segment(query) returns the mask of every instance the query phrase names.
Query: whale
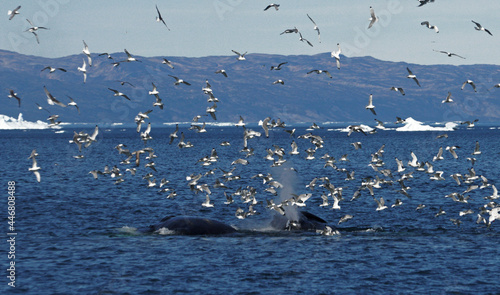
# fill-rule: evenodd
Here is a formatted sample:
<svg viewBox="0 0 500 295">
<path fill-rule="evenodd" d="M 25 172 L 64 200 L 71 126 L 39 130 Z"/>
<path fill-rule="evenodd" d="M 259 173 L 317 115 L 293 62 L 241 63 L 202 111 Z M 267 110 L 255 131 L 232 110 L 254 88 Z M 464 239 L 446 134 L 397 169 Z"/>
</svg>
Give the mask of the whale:
<svg viewBox="0 0 500 295">
<path fill-rule="evenodd" d="M 327 225 L 327 221 L 309 212 L 305 211 L 299 211 L 298 213 L 299 215 L 298 220 L 290 220 L 287 216 L 275 214 L 271 221 L 271 225 L 274 229 L 281 230 L 294 230 L 309 231 L 324 230 L 326 225 Z"/>
<path fill-rule="evenodd" d="M 155 233 L 162 229 L 166 229 L 173 232 L 171 234 L 184 235 L 225 235 L 238 232 L 237 228 L 214 219 L 191 216 L 166 216 L 158 223 L 137 229 L 140 233 Z M 300 211 L 298 220 L 290 220 L 285 216 L 279 215 L 275 215 L 271 221 L 270 225 L 277 230 L 311 231 L 322 230 L 326 227 L 327 222 L 321 218 L 313 214 L 306 211 Z"/>
<path fill-rule="evenodd" d="M 161 219 L 159 223 L 143 228 L 139 228 L 139 231 L 145 233 L 151 233 L 156 232 L 163 228 L 167 229 L 178 235 L 221 235 L 234 233 L 236 232 L 236 228 L 219 221 L 213 219 L 189 216 L 168 216 Z"/>
</svg>

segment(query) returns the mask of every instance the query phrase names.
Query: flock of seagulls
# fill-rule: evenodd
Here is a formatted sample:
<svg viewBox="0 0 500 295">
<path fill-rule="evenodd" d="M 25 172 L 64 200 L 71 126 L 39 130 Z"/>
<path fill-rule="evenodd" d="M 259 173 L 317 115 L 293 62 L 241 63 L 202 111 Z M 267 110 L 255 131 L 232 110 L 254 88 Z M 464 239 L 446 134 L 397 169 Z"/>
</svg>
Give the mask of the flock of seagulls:
<svg viewBox="0 0 500 295">
<path fill-rule="evenodd" d="M 472 162 L 469 170 L 450 173 L 440 170 L 434 171 L 434 165 L 440 162 L 459 160 L 465 157 L 460 146 L 440 147 L 436 155 L 423 161 L 413 152 L 409 155 L 412 159 L 406 162 L 395 157 L 395 170 L 386 164 L 383 156 L 385 144 L 372 154 L 367 163 L 373 170 L 373 176 L 357 179 L 356 172 L 343 167 L 349 160 L 348 152 L 336 157 L 326 154 L 318 156 L 327 141 L 322 137 L 312 133 L 321 127 L 314 123 L 307 134 L 297 135 L 295 129 L 288 129 L 284 121 L 269 116 L 260 121 L 262 130 L 256 131 L 246 127 L 243 116 L 239 116 L 239 121 L 233 125 L 242 129 L 241 144 L 242 157 L 230 161 L 229 167 L 220 166 L 207 171 L 221 161 L 215 148 L 192 164 L 201 166 L 203 170 L 186 176 L 186 184 L 194 194 L 205 194 L 201 207 L 208 208 L 218 207 L 223 202 L 214 198 L 215 193 L 225 196 L 224 205 L 232 205 L 238 196 L 243 204 L 235 210 L 235 218 L 242 219 L 258 213 L 259 204 L 282 215 L 287 215 L 287 207 L 307 207 L 317 197 L 321 202 L 318 206 L 340 211 L 346 201 L 344 197 L 346 187 L 341 182 L 353 183 L 360 180 L 349 202 L 356 202 L 365 195 L 373 199 L 375 212 L 394 210 L 408 203 L 402 197 L 410 199 L 412 190 L 405 184 L 416 177 L 425 178 L 432 182 L 445 181 L 449 178 L 457 183 L 457 190 L 444 196 L 444 200 L 467 204 L 472 192 L 483 189 L 490 189 L 492 193 L 484 197 L 488 202 L 477 211 L 467 208 L 449 220 L 459 226 L 464 216 L 477 213 L 477 222 L 490 226 L 496 220 L 500 220 L 500 208 L 495 201 L 499 196 L 496 187 L 483 175 L 477 175 L 474 166 L 481 154 L 479 141 L 466 160 Z M 174 199 L 177 195 L 176 190 L 165 177 L 158 182 L 155 175 L 158 171 L 154 160 L 159 156 L 148 144 L 153 138 L 151 122 L 147 122 L 154 109 L 147 109 L 134 117 L 137 128 L 138 137 L 144 144 L 143 148 L 132 151 L 120 142 L 115 148 L 122 159 L 119 163 L 105 166 L 103 171 L 96 169 L 89 172 L 96 180 L 105 175 L 113 178 L 117 185 L 126 181 L 125 173 L 133 177 L 144 171 L 142 178 L 147 188 L 159 188 L 158 194 L 166 194 L 166 199 Z M 273 147 L 264 149 L 265 159 L 270 165 L 291 173 L 300 173 L 290 165 L 289 159 L 302 158 L 308 161 L 323 161 L 325 176 L 314 177 L 301 191 L 310 191 L 290 195 L 278 202 L 272 198 L 278 196 L 285 186 L 270 173 L 258 173 L 249 179 L 260 179 L 265 187 L 262 191 L 249 185 L 231 190 L 232 184 L 249 180 L 237 175 L 249 166 L 257 153 L 252 146 L 252 138 L 265 137 Z M 215 120 L 219 100 L 214 94 L 214 90 L 207 79 L 202 91 L 210 104 L 203 115 L 196 115 L 188 131 L 181 131 L 178 126 L 169 136 L 169 145 L 175 144 L 181 150 L 195 147 L 190 141 L 188 132 L 207 133 L 206 122 L 198 123 L 199 119 L 206 116 Z M 75 132 L 69 143 L 77 145 L 79 154 L 74 156 L 75 160 L 83 158 L 82 147 L 87 148 L 98 140 L 99 129 L 97 125 L 91 135 L 84 132 Z M 83 40 L 83 65 L 76 69 L 83 74 L 83 84 L 87 79 L 87 70 L 93 66 L 92 55 L 88 45 Z M 67 96 L 70 101 L 66 104 L 60 101 L 43 85 L 48 104 L 63 107 L 73 106 L 80 114 L 80 109 L 74 98 Z M 290 135 L 289 150 L 272 143 L 270 133 L 282 130 Z M 28 159 L 32 159 L 32 165 L 28 170 L 34 173 L 37 182 L 41 181 L 40 168 L 36 159 L 38 153 L 34 149 Z M 116 67 L 122 63 L 141 62 L 125 49 L 126 59 L 118 62 L 107 53 L 98 54 L 114 61 L 111 66 Z M 152 89 L 147 92 L 156 99 L 152 106 L 163 109 L 159 88 L 151 81 Z M 313 43 L 303 37 L 301 32 L 295 27 L 280 34 L 299 34 L 299 40 L 313 47 Z M 341 48 L 338 42 L 338 49 L 330 53 L 340 71 Z M 37 30 L 49 28 L 36 26 L 27 19 L 30 26 L 26 31 L 32 33 L 39 44 Z M 374 9 L 370 6 L 369 30 L 379 21 Z M 371 134 L 358 125 L 350 125 L 348 136 L 354 133 Z M 324 74 L 332 80 L 332 74 L 326 69 L 312 69 L 305 74 Z M 377 116 L 372 93 L 365 108 Z M 350 212 L 341 216 L 337 224 L 345 223 L 357 216 Z M 193 86 L 178 76 L 168 74 L 175 80 L 174 85 Z M 392 192 L 402 196 L 389 205 L 384 197 Z M 47 66 L 40 70 L 52 73 L 56 71 L 67 72 L 64 68 Z M 170 30 L 156 5 L 156 20 Z M 131 98 L 120 90 L 108 88 L 116 97 Z M 317 32 L 319 43 L 321 39 L 319 27 L 310 15 L 306 14 L 314 26 L 313 30 Z M 8 13 L 9 21 L 20 13 L 21 5 Z M 238 61 L 245 61 L 247 52 L 242 53 L 232 50 Z M 9 89 L 9 98 L 15 98 L 21 107 L 21 99 L 13 89 Z M 280 5 L 272 3 L 265 7 L 264 11 L 273 10 L 278 13 Z M 408 77 L 421 87 L 416 75 L 407 67 Z M 351 143 L 355 152 L 363 149 L 362 140 Z M 420 24 L 439 33 L 439 29 L 426 20 Z M 473 20 L 476 30 L 485 32 L 492 36 L 491 32 Z M 57 115 L 50 115 L 49 120 L 52 126 L 60 124 Z M 320 233 L 327 235 L 338 234 L 330 226 Z M 462 86 L 462 91 L 468 83 L 477 92 L 476 86 L 472 80 L 467 79 Z M 270 68 L 279 72 L 288 62 L 283 62 Z M 394 86 L 389 90 L 405 95 L 403 88 Z M 441 207 L 433 216 L 438 217 L 448 213 Z M 221 141 L 220 148 L 233 146 L 233 142 Z M 171 60 L 163 59 L 162 63 L 174 70 Z M 451 92 L 441 103 L 453 103 Z M 449 56 L 464 57 L 450 52 L 434 50 Z M 215 73 L 228 77 L 225 69 L 217 69 Z M 415 210 L 424 211 L 428 206 L 420 203 Z M 474 127 L 474 121 L 465 121 L 469 128 Z M 272 83 L 284 85 L 284 80 L 278 79 Z M 421 6 L 434 1 L 419 1 Z M 267 196 L 266 201 L 258 200 L 262 195 Z M 444 135 L 436 140 L 447 140 Z M 375 119 L 381 127 L 384 122 Z M 120 165 L 126 165 L 127 169 L 120 169 Z M 400 117 L 396 123 L 405 122 Z M 118 81 L 123 85 L 129 83 L 125 81 Z M 395 193 L 391 185 L 398 187 Z M 500 83 L 492 87 L 500 88 Z"/>
</svg>

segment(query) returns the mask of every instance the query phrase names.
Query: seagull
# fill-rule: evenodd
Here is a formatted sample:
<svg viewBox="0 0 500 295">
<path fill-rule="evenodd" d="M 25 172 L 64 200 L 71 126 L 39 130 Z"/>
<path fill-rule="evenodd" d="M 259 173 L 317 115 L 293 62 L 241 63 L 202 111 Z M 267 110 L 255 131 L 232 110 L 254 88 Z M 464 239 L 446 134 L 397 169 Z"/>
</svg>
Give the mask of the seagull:
<svg viewBox="0 0 500 295">
<path fill-rule="evenodd" d="M 214 207 L 214 205 L 215 204 L 211 203 L 211 201 L 208 193 L 206 196 L 206 198 L 205 202 L 202 203 L 203 208 L 204 207 L 209 207 L 207 208 Z"/>
<path fill-rule="evenodd" d="M 101 56 L 106 55 L 108 59 L 110 59 L 114 60 L 114 59 L 109 53 L 105 52 L 100 54 L 97 56 Z"/>
<path fill-rule="evenodd" d="M 241 54 L 238 52 L 234 50 L 232 50 L 232 52 L 238 55 L 237 60 L 241 61 L 246 60 L 245 56 L 247 53 L 246 51 L 245 53 Z"/>
<path fill-rule="evenodd" d="M 416 75 L 414 75 L 408 67 L 406 68 L 409 74 L 407 77 L 408 78 L 412 79 L 416 82 L 419 87 L 421 87 L 420 83 L 419 82 L 416 77 Z"/>
<path fill-rule="evenodd" d="M 477 92 L 476 87 L 473 81 L 469 79 L 465 81 L 462 85 L 461 90 L 463 90 L 466 85 L 469 84 L 470 84 L 474 91 Z"/>
<path fill-rule="evenodd" d="M 153 106 L 158 106 L 162 111 L 164 106 L 164 105 L 161 99 L 157 93 L 155 96 L 156 101 L 155 99 L 155 103 L 153 103 Z"/>
<path fill-rule="evenodd" d="M 299 41 L 304 42 L 304 41 L 309 45 L 312 47 L 313 47 L 313 44 L 309 41 L 307 39 L 303 38 L 302 34 L 299 32 Z"/>
<path fill-rule="evenodd" d="M 178 124 L 176 124 L 176 128 L 169 136 L 170 139 L 169 144 L 172 144 L 173 140 L 178 137 L 177 133 L 179 129 Z"/>
<path fill-rule="evenodd" d="M 79 115 L 80 113 L 80 111 L 78 106 L 76 102 L 69 96 L 66 96 L 70 99 L 70 103 L 67 104 L 67 106 L 75 106 L 78 111 Z"/>
<path fill-rule="evenodd" d="M 447 146 L 445 149 L 449 151 L 456 160 L 458 157 L 458 156 L 455 151 L 455 149 L 460 148 L 459 146 Z"/>
<path fill-rule="evenodd" d="M 441 155 L 443 154 L 443 149 L 444 148 L 440 147 L 437 155 L 433 157 L 433 161 L 439 160 L 443 160 L 445 158 Z"/>
<path fill-rule="evenodd" d="M 128 96 L 123 93 L 118 91 L 119 90 L 113 90 L 115 89 L 107 88 L 111 91 L 114 92 L 114 96 L 121 96 L 127 99 L 127 100 L 131 100 Z"/>
<path fill-rule="evenodd" d="M 408 162 L 408 166 L 413 167 L 418 167 L 419 165 L 418 159 L 414 152 L 412 150 L 411 154 L 412 160 Z"/>
<path fill-rule="evenodd" d="M 373 104 L 373 99 L 372 94 L 370 94 L 369 99 L 369 103 L 365 108 L 365 109 L 369 109 L 374 115 L 376 115 L 375 108 L 375 106 Z"/>
<path fill-rule="evenodd" d="M 82 51 L 87 57 L 88 58 L 88 62 L 90 67 L 92 66 L 92 61 L 89 49 L 85 41 L 83 40 L 84 47 Z"/>
<path fill-rule="evenodd" d="M 68 71 L 63 68 L 56 68 L 49 66 L 44 67 L 41 71 L 47 70 L 48 68 L 50 74 L 51 73 L 52 73 L 56 71 L 57 70 L 64 71 L 62 72 L 66 72 Z"/>
<path fill-rule="evenodd" d="M 127 59 L 126 59 L 120 62 L 132 62 L 137 61 L 135 62 L 140 62 L 142 61 L 138 60 L 134 57 L 132 57 L 132 56 L 125 48 L 124 51 L 127 55 Z"/>
<path fill-rule="evenodd" d="M 370 20 L 370 22 L 368 28 L 369 30 L 373 25 L 374 23 L 378 21 L 378 17 L 375 15 L 374 10 L 371 5 L 370 7 L 370 12 L 371 16 L 369 20 Z"/>
<path fill-rule="evenodd" d="M 396 116 L 396 120 L 395 124 L 401 124 L 405 122 L 407 121 L 402 119 L 403 118 L 397 117 Z"/>
<path fill-rule="evenodd" d="M 317 74 L 325 73 L 329 78 L 332 78 L 331 74 L 326 70 L 318 70 L 314 69 L 316 70 L 312 70 L 306 73 L 309 74 L 310 74 L 314 72 Z"/>
<path fill-rule="evenodd" d="M 416 7 L 420 7 L 426 4 L 434 2 L 434 0 L 418 0 L 420 4 Z"/>
<path fill-rule="evenodd" d="M 281 79 L 279 79 L 275 81 L 271 84 L 275 85 L 273 84 L 279 84 L 284 85 L 284 81 Z"/>
<path fill-rule="evenodd" d="M 38 103 L 34 103 L 36 104 L 38 109 L 40 110 L 44 110 L 48 112 L 49 112 L 50 115 L 50 111 L 44 108 L 40 105 Z"/>
<path fill-rule="evenodd" d="M 129 86 L 135 87 L 132 83 L 125 81 L 117 80 L 114 82 L 118 82 L 123 86 L 126 84 L 131 85 Z"/>
<path fill-rule="evenodd" d="M 159 90 L 158 92 L 156 85 L 153 83 L 152 82 L 153 90 L 148 92 L 150 96 L 151 95 L 157 95 L 159 94 Z"/>
<path fill-rule="evenodd" d="M 390 88 L 390 90 L 397 91 L 399 91 L 404 97 L 405 93 L 404 91 L 403 88 L 398 87 L 394 87 L 394 86 Z"/>
<path fill-rule="evenodd" d="M 58 115 L 52 115 L 46 120 L 48 120 L 52 123 L 49 124 L 49 127 L 51 127 L 59 125 L 62 122 L 60 121 L 56 122 L 55 120 L 60 116 Z"/>
<path fill-rule="evenodd" d="M 10 10 L 9 9 L 7 14 L 11 17 L 9 17 L 9 20 L 12 20 L 15 15 L 19 14 L 19 9 L 22 7 L 20 6 L 17 7 L 13 10 L 12 11 Z"/>
<path fill-rule="evenodd" d="M 338 49 L 337 51 L 332 51 L 331 53 L 331 57 L 334 58 L 335 58 L 338 70 L 339 68 L 340 70 L 340 56 L 341 50 L 340 45 L 341 44 L 337 43 Z"/>
<path fill-rule="evenodd" d="M 478 119 L 475 119 L 475 120 L 471 122 L 472 121 L 467 121 L 461 122 L 462 126 L 464 124 L 467 124 L 467 128 L 472 128 L 476 125 L 474 123 L 478 121 Z"/>
<path fill-rule="evenodd" d="M 442 103 L 450 103 L 454 101 L 451 99 L 451 92 L 448 92 L 448 94 L 445 100 L 442 101 Z"/>
<path fill-rule="evenodd" d="M 49 92 L 45 86 L 43 86 L 47 97 L 47 101 L 49 105 L 58 105 L 62 107 L 66 107 L 67 106 L 63 103 L 59 101 Z"/>
<path fill-rule="evenodd" d="M 424 25 L 428 27 L 426 28 L 433 29 L 434 29 L 436 33 L 439 33 L 439 30 L 437 26 L 431 25 L 430 24 L 428 21 L 424 21 L 420 23 L 422 24 L 420 25 Z"/>
<path fill-rule="evenodd" d="M 299 32 L 297 28 L 295 27 L 292 29 L 287 29 L 281 33 L 280 34 L 280 35 L 292 33 L 297 33 Z"/>
<path fill-rule="evenodd" d="M 48 28 L 44 27 L 40 27 L 34 26 L 32 22 L 28 19 L 26 19 L 31 26 L 31 27 L 26 30 L 27 31 L 28 31 L 34 34 L 36 38 L 38 44 L 40 43 L 39 41 L 38 34 L 37 36 L 36 31 L 40 29 L 44 29 L 48 30 Z"/>
<path fill-rule="evenodd" d="M 465 57 L 463 57 L 457 54 L 445 51 L 440 51 L 432 49 L 434 50 L 432 51 L 439 52 L 445 54 L 449 57 L 456 56 L 460 58 L 465 59 Z"/>
<path fill-rule="evenodd" d="M 438 212 L 438 213 L 435 214 L 435 218 L 436 217 L 446 214 L 446 213 L 441 207 Z"/>
<path fill-rule="evenodd" d="M 174 69 L 174 67 L 171 62 L 172 61 L 170 61 L 165 58 L 163 58 L 162 63 L 162 64 L 166 64 L 167 65 L 172 69 Z"/>
<path fill-rule="evenodd" d="M 282 66 L 288 63 L 289 62 L 283 62 L 279 64 L 277 65 L 279 66 L 272 66 L 271 65 L 270 70 L 279 70 L 283 69 L 280 67 Z"/>
<path fill-rule="evenodd" d="M 221 74 L 225 77 L 227 78 L 228 76 L 225 70 L 223 69 L 221 69 L 214 72 L 217 74 Z"/>
<path fill-rule="evenodd" d="M 477 155 L 481 154 L 479 143 L 480 142 L 476 141 L 475 148 L 472 154 L 473 155 Z"/>
<path fill-rule="evenodd" d="M 244 127 L 245 125 L 243 117 L 240 115 L 240 119 L 239 120 L 235 125 L 235 126 L 240 127 Z"/>
<path fill-rule="evenodd" d="M 169 31 L 170 31 L 170 30 L 167 25 L 166 23 L 162 17 L 160 12 L 156 4 L 157 15 L 158 14 L 156 18 L 156 21 L 159 22 L 161 21 L 166 27 Z"/>
<path fill-rule="evenodd" d="M 40 184 L 41 178 L 39 171 L 42 168 L 37 165 L 37 163 L 36 159 L 33 155 L 32 160 L 33 158 L 33 163 L 32 167 L 28 169 L 30 171 L 34 173 L 36 177 L 38 183 L 39 182 Z M 35 152 L 36 154 L 36 150 L 34 150 Z"/>
<path fill-rule="evenodd" d="M 475 25 L 475 27 L 474 28 L 479 31 L 484 31 L 488 33 L 488 34 L 492 36 L 492 33 L 487 29 L 486 29 L 483 27 L 478 23 L 472 20 L 472 21 Z"/>
<path fill-rule="evenodd" d="M 272 4 L 267 5 L 265 9 L 263 10 L 266 11 L 270 8 L 273 8 L 274 7 L 277 12 L 279 9 L 280 4 L 276 4 L 272 3 Z"/>
<path fill-rule="evenodd" d="M 177 80 L 174 83 L 174 85 L 178 85 L 182 83 L 190 86 L 191 84 L 185 81 L 184 80 L 172 75 L 167 75 L 169 76 Z"/>
<path fill-rule="evenodd" d="M 311 21 L 314 25 L 313 31 L 314 30 L 316 30 L 318 34 L 318 40 L 320 44 L 321 42 L 320 36 L 320 32 L 319 28 L 313 19 L 307 14 L 306 14 Z"/>
<path fill-rule="evenodd" d="M 351 215 L 347 214 L 343 216 L 342 216 L 338 223 L 339 224 L 347 221 L 353 218 L 353 216 Z"/>
<path fill-rule="evenodd" d="M 262 128 L 264 129 L 266 137 L 269 137 L 269 128 L 268 123 L 271 119 L 271 117 L 267 117 L 263 120 L 262 124 Z"/>
<path fill-rule="evenodd" d="M 13 98 L 17 99 L 18 103 L 19 108 L 21 105 L 21 98 L 16 95 L 18 94 L 13 91 L 15 90 L 10 89 L 9 92 L 8 98 L 9 96 L 9 98 Z"/>
<path fill-rule="evenodd" d="M 85 60 L 83 60 L 83 64 L 82 66 L 77 68 L 78 70 L 79 71 L 83 73 L 84 81 L 85 84 L 86 82 L 87 75 L 86 72 L 86 64 Z"/>
<path fill-rule="evenodd" d="M 385 206 L 385 202 L 383 197 L 381 197 L 380 200 L 377 200 L 375 197 L 374 200 L 376 201 L 377 205 L 376 211 L 380 211 L 388 208 L 389 207 Z"/>
</svg>

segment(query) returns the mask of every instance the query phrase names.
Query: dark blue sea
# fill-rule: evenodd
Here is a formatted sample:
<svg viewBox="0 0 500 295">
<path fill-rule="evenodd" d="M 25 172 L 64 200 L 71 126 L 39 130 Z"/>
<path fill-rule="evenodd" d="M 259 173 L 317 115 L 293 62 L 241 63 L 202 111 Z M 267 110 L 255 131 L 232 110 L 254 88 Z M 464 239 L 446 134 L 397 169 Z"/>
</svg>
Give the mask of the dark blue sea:
<svg viewBox="0 0 500 295">
<path fill-rule="evenodd" d="M 302 126 L 286 126 L 287 131 L 296 128 L 293 138 L 281 128 L 273 128 L 266 139 L 261 126 L 248 127 L 263 134 L 250 140 L 247 145 L 255 150 L 248 159 L 243 149 L 243 128 L 213 126 L 199 134 L 185 125 L 179 127 L 193 147 L 179 149 L 177 137 L 171 145 L 168 138 L 174 126 L 152 126 L 152 140 L 144 143 L 134 128 L 100 128 L 97 140 L 79 154 L 77 145 L 69 143 L 74 131 L 92 133 L 94 125 L 75 128 L 64 127 L 62 134 L 51 130 L 0 130 L 0 152 L 2 156 L 2 199 L 0 203 L 4 240 L 9 239 L 8 233 L 15 232 L 15 259 L 8 259 L 9 242 L 2 242 L 2 292 L 38 294 L 406 294 L 500 294 L 500 219 L 488 226 L 483 222 L 477 223 L 478 213 L 488 220 L 488 211 L 500 201 L 487 199 L 500 178 L 500 128 L 482 125 L 467 129 L 461 126 L 455 131 L 398 132 L 393 130 L 381 130 L 374 134 L 354 133 L 349 137 L 334 126 L 311 131 Z M 313 231 L 272 230 L 269 224 L 275 211 L 268 209 L 266 200 L 279 201 L 279 196 L 269 194 L 258 173 L 269 174 L 296 194 L 313 193 L 302 208 L 322 218 L 339 231 L 338 235 L 327 236 Z M 154 224 L 169 214 L 213 218 L 239 228 L 239 233 L 220 236 L 184 236 L 174 234 L 144 234 L 134 229 Z M 135 167 L 135 163 L 120 164 L 127 157 L 114 147 L 123 143 L 131 152 L 150 146 L 157 157 L 153 159 L 157 172 L 145 166 L 148 153 L 143 154 L 135 176 L 124 170 Z M 305 186 L 316 177 L 327 177 L 335 187 L 342 187 L 343 197 L 339 210 L 332 210 L 332 197 L 329 206 L 320 207 L 322 194 L 327 192 L 319 179 L 313 191 Z M 232 204 L 226 205 L 224 193 L 230 194 L 249 187 L 257 189 L 255 214 L 239 220 L 235 215 L 237 209 L 250 210 L 237 194 Z M 432 163 L 435 171 L 443 171 L 444 180 L 431 180 L 429 174 L 407 165 L 413 150 L 419 161 Z M 202 207 L 207 193 L 190 190 L 186 176 L 202 173 L 199 184 L 209 184 L 213 208 Z M 8 230 L 8 181 L 15 181 L 15 226 Z M 265 159 L 268 149 L 275 150 L 274 144 L 285 149 L 284 166 L 272 167 L 273 162 Z M 317 148 L 314 159 L 306 160 L 306 149 L 316 147 L 309 139 L 297 138 L 309 132 L 323 137 L 323 147 Z M 372 156 L 385 144 L 382 169 L 390 169 L 392 176 L 386 176 L 370 167 Z M 124 181 L 119 183 L 108 174 L 95 179 L 88 171 L 103 170 L 106 165 L 120 169 Z M 364 188 L 359 198 L 350 200 L 361 184 L 378 176 L 383 182 L 372 195 Z M 33 161 L 28 158 L 34 148 L 38 153 L 37 162 L 40 167 L 41 183 L 29 170 Z M 337 168 L 355 172 L 353 180 L 346 180 L 347 173 L 325 166 L 324 154 L 335 158 Z M 449 175 L 456 173 L 470 176 L 472 167 L 478 177 L 460 185 Z M 210 155 L 212 148 L 216 149 L 219 160 L 206 167 L 197 160 Z M 11 261 L 15 261 L 15 288 L 9 286 L 8 269 Z M 413 177 L 403 180 L 410 198 L 398 192 L 402 175 L 411 172 Z M 241 178 L 224 182 L 222 170 L 228 171 L 236 167 L 232 173 Z M 377 212 L 375 199 L 382 197 L 389 208 Z M 151 173 L 158 184 L 151 188 L 142 176 Z M 168 180 L 169 192 L 158 192 L 161 178 Z M 464 196 L 465 201 L 459 202 L 445 196 L 455 192 Z M 298 144 L 299 155 L 289 155 L 293 139 Z M 446 146 L 457 146 L 457 160 L 446 150 Z M 397 172 L 396 157 L 404 163 L 405 172 Z M 249 160 L 248 165 L 230 164 L 238 158 Z M 432 161 L 442 146 L 444 160 Z M 351 220 L 338 224 L 339 219 L 346 214 L 354 216 Z M 216 178 L 229 188 L 213 188 Z M 477 141 L 480 145 L 481 155 L 472 155 Z M 362 148 L 355 151 L 352 142 L 362 142 Z M 295 168 L 296 172 L 282 173 L 283 168 Z M 397 198 L 404 204 L 392 208 Z M 474 213 L 460 216 L 461 212 L 469 209 Z M 175 190 L 177 197 L 170 199 L 166 197 Z M 415 210 L 420 203 L 426 205 L 422 210 Z M 222 141 L 229 141 L 230 146 L 221 146 Z M 339 161 L 345 153 L 349 161 Z M 445 132 L 448 138 L 435 138 Z M 446 213 L 436 217 L 441 208 Z M 474 164 L 466 158 L 477 158 Z M 83 154 L 82 160 L 72 157 Z"/>
</svg>

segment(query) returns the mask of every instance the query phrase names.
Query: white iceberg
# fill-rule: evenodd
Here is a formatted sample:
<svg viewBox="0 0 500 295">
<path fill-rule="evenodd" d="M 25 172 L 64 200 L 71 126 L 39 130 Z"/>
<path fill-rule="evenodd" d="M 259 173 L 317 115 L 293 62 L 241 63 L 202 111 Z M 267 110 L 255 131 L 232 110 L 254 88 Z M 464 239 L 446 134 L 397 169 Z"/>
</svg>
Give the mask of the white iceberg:
<svg viewBox="0 0 500 295">
<path fill-rule="evenodd" d="M 411 117 L 410 117 L 405 120 L 404 125 L 404 126 L 397 128 L 396 127 L 396 131 L 451 131 L 455 130 L 455 129 L 458 124 L 453 122 L 450 122 L 446 123 L 444 127 L 436 127 L 428 125 L 426 125 L 421 122 L 416 120 Z"/>
<path fill-rule="evenodd" d="M 17 119 L 4 115 L 0 115 L 0 129 L 4 130 L 25 129 L 46 129 L 50 128 L 48 123 L 39 120 L 35 122 L 25 121 L 24 120 L 22 114 L 23 113 L 20 113 Z M 57 126 L 54 128 L 62 128 L 58 126 Z"/>
</svg>

